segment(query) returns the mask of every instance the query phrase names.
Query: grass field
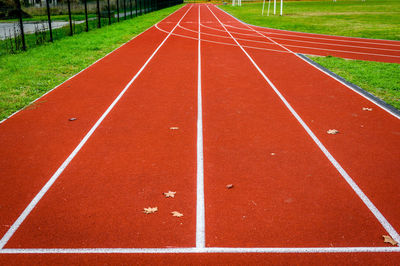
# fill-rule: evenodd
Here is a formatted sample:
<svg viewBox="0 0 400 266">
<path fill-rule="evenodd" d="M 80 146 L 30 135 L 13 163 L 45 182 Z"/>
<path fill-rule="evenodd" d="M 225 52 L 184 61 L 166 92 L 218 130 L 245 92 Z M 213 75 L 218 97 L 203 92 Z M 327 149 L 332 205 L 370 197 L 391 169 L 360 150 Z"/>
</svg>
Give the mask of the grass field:
<svg viewBox="0 0 400 266">
<path fill-rule="evenodd" d="M 284 2 L 284 12 L 282 16 L 272 14 L 273 9 L 271 4 L 270 16 L 266 15 L 268 0 L 266 2 L 264 17 L 261 15 L 262 7 L 262 3 L 245 3 L 240 7 L 228 5 L 220 7 L 234 16 L 251 24 L 273 28 L 305 32 L 358 37 L 383 39 L 400 40 L 400 0 L 379 0 L 353 1 L 339 0 L 336 2 L 331 1 L 293 2 Z"/>
<path fill-rule="evenodd" d="M 305 32 L 357 37 L 385 39 L 400 40 L 400 0 L 383 0 L 349 1 L 340 1 L 284 2 L 284 16 L 273 15 L 267 16 L 261 16 L 262 3 L 245 3 L 241 7 L 219 6 L 223 9 L 240 19 L 251 24 L 273 28 Z M 399 109 L 400 109 L 400 65 L 394 64 L 348 60 L 332 57 L 309 57 L 327 68 Z"/>
<path fill-rule="evenodd" d="M 351 82 L 372 93 L 376 96 L 400 110 L 400 64 L 383 63 L 355 60 L 348 60 L 340 58 L 330 57 L 324 57 L 308 56 L 314 61 L 327 68 Z"/>
<path fill-rule="evenodd" d="M 99 29 L 94 30 L 69 37 L 31 49 L 26 52 L 12 55 L 5 55 L 0 57 L 0 121 L 17 110 L 27 106 L 32 101 L 100 58 L 176 10 L 182 6 L 180 5 L 157 11 Z"/>
</svg>

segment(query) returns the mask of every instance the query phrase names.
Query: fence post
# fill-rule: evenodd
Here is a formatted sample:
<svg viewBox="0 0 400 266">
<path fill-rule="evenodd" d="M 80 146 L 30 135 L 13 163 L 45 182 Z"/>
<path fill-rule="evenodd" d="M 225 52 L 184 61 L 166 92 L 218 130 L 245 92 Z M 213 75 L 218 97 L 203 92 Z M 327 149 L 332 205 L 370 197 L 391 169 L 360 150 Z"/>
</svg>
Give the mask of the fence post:
<svg viewBox="0 0 400 266">
<path fill-rule="evenodd" d="M 67 0 L 68 10 L 69 17 L 70 31 L 70 36 L 74 35 L 73 34 L 72 20 L 71 11 L 70 0 Z"/>
<path fill-rule="evenodd" d="M 127 17 L 127 13 L 126 4 L 126 0 L 123 0 L 124 8 L 124 18 L 126 21 Z"/>
<path fill-rule="evenodd" d="M 130 17 L 133 18 L 133 13 L 132 4 L 132 0 L 130 0 Z"/>
<path fill-rule="evenodd" d="M 138 15 L 138 6 L 137 3 L 138 5 L 138 0 L 135 0 L 135 17 L 139 16 Z"/>
<path fill-rule="evenodd" d="M 119 0 L 116 0 L 117 10 L 117 21 L 119 22 L 120 21 L 119 12 Z"/>
<path fill-rule="evenodd" d="M 85 17 L 86 25 L 86 31 L 87 33 L 89 29 L 88 20 L 87 4 L 87 0 L 84 0 Z"/>
<path fill-rule="evenodd" d="M 20 28 L 21 34 L 22 46 L 22 50 L 24 50 L 25 52 L 26 48 L 25 39 L 23 25 L 22 14 L 22 10 L 20 2 L 20 0 L 16 0 L 16 3 L 18 11 Z M 16 36 L 15 37 L 16 39 Z"/>
<path fill-rule="evenodd" d="M 50 8 L 49 4 L 49 0 L 46 0 L 46 6 L 48 19 L 49 29 L 50 38 L 50 42 L 53 42 L 52 30 L 51 21 Z"/>
<path fill-rule="evenodd" d="M 101 28 L 101 18 L 100 9 L 100 5 L 99 0 L 96 1 L 97 8 L 98 22 L 98 28 Z"/>
<path fill-rule="evenodd" d="M 111 25 L 111 19 L 110 4 L 110 0 L 107 0 L 108 9 L 108 13 L 109 25 Z"/>
</svg>

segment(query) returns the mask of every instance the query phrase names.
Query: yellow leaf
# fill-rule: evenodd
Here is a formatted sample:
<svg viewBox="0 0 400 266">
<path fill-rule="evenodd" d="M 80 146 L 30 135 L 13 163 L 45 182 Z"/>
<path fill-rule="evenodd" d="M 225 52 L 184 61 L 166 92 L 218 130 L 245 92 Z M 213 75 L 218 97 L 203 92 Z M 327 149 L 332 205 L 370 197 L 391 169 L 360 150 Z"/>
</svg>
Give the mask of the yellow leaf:
<svg viewBox="0 0 400 266">
<path fill-rule="evenodd" d="M 144 211 L 142 211 L 146 214 L 150 214 L 154 213 L 158 211 L 158 207 L 147 207 L 149 208 L 144 208 Z"/>
<path fill-rule="evenodd" d="M 387 235 L 382 235 L 383 239 L 384 237 L 384 242 L 387 243 L 389 243 L 393 245 L 393 246 L 398 244 L 397 243 L 392 237 L 391 237 Z"/>
<path fill-rule="evenodd" d="M 339 133 L 339 131 L 335 129 L 330 129 L 326 132 L 329 134 L 335 134 Z"/>
<path fill-rule="evenodd" d="M 171 212 L 173 216 L 178 217 L 182 217 L 183 215 L 184 214 L 177 212 L 179 211 L 174 211 L 172 212 Z"/>
<path fill-rule="evenodd" d="M 169 191 L 164 193 L 163 193 L 167 199 L 168 198 L 170 198 L 168 197 L 174 198 L 176 193 L 176 192 Z"/>
</svg>

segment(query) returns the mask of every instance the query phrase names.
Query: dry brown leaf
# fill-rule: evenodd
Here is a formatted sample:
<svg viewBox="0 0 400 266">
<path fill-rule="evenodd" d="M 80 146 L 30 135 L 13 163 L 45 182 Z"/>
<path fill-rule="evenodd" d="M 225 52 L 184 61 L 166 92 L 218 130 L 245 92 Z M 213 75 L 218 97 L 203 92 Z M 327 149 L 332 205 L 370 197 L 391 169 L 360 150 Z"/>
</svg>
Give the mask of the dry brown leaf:
<svg viewBox="0 0 400 266">
<path fill-rule="evenodd" d="M 382 235 L 383 239 L 384 237 L 384 242 L 387 243 L 389 243 L 393 245 L 393 246 L 398 244 L 397 243 L 392 237 L 391 237 L 387 235 Z"/>
<path fill-rule="evenodd" d="M 176 192 L 169 191 L 164 193 L 163 193 L 167 199 L 168 198 L 170 198 L 168 197 L 174 198 L 176 193 Z"/>
<path fill-rule="evenodd" d="M 230 184 L 226 185 L 226 188 L 229 189 L 233 188 L 233 184 Z"/>
<path fill-rule="evenodd" d="M 329 134 L 335 134 L 339 133 L 339 131 L 335 129 L 330 129 L 326 132 Z"/>
<path fill-rule="evenodd" d="M 150 214 L 154 213 L 158 211 L 158 207 L 147 207 L 149 208 L 144 208 L 144 211 L 142 211 L 146 214 Z"/>
<path fill-rule="evenodd" d="M 367 111 L 372 111 L 372 108 L 363 107 L 362 110 Z"/>
<path fill-rule="evenodd" d="M 174 211 L 172 212 L 171 212 L 173 216 L 178 217 L 182 217 L 183 215 L 184 214 L 177 212 L 179 211 Z"/>
</svg>

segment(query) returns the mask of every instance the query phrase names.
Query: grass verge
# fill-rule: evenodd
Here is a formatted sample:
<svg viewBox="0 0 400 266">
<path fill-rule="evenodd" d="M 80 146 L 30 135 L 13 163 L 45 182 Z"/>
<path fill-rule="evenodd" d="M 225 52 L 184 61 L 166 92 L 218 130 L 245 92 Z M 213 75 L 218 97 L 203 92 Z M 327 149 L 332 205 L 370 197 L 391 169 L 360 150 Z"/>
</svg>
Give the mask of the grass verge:
<svg viewBox="0 0 400 266">
<path fill-rule="evenodd" d="M 50 43 L 31 49 L 26 52 L 12 55 L 5 55 L 0 57 L 0 121 L 14 112 L 25 107 L 31 102 L 89 65 L 151 26 L 182 6 L 182 5 L 167 8 L 102 28 L 83 33 L 57 41 L 52 44 Z"/>
<path fill-rule="evenodd" d="M 391 105 L 400 110 L 400 64 L 375 62 L 355 60 L 351 60 L 333 57 L 327 57 L 309 56 L 311 59 L 324 67 L 329 69 L 340 76 L 366 90 Z"/>
<path fill-rule="evenodd" d="M 220 7 L 236 17 L 251 24 L 272 28 L 305 32 L 347 36 L 382 39 L 400 40 L 400 1 L 396 0 L 382 0 L 352 1 L 344 0 L 335 2 L 331 1 L 304 1 L 284 2 L 283 16 L 273 15 L 273 5 L 271 0 L 271 5 L 270 16 L 266 16 L 267 12 L 268 0 L 266 3 L 264 16 L 261 15 L 262 7 L 262 2 L 258 3 L 245 3 L 240 7 L 228 5 Z M 277 14 L 279 14 L 279 5 L 277 5 Z"/>
</svg>

